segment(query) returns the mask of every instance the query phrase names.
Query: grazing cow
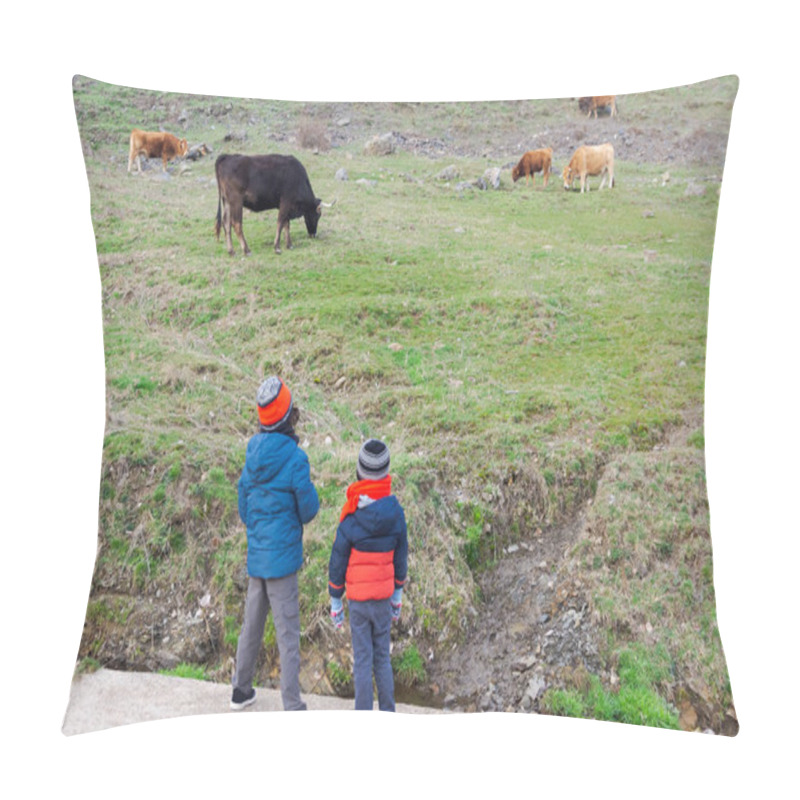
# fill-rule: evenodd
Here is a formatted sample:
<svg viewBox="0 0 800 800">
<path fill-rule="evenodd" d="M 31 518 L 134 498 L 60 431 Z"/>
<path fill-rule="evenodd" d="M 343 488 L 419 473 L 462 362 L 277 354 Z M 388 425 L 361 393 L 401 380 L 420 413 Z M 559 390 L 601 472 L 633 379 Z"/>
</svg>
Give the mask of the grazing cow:
<svg viewBox="0 0 800 800">
<path fill-rule="evenodd" d="M 610 108 L 610 116 L 615 117 L 617 113 L 615 96 L 591 96 L 579 98 L 579 106 L 580 110 L 587 113 L 587 116 L 593 116 L 597 119 L 597 109 L 606 107 Z"/>
<path fill-rule="evenodd" d="M 535 187 L 535 172 L 543 172 L 543 177 L 544 189 L 548 184 L 552 160 L 552 148 L 544 148 L 542 149 L 534 150 L 524 153 L 518 164 L 512 170 L 512 178 L 515 183 L 520 177 L 525 176 L 527 186 L 531 179 Z"/>
<path fill-rule="evenodd" d="M 586 176 L 603 175 L 599 189 L 603 188 L 608 177 L 609 187 L 613 189 L 614 181 L 614 150 L 610 142 L 595 146 L 583 145 L 576 149 L 569 163 L 563 170 L 564 188 L 571 190 L 575 177 L 580 176 L 580 192 L 583 193 L 586 186 Z"/>
<path fill-rule="evenodd" d="M 244 255 L 248 255 L 250 251 L 243 234 L 242 223 L 243 207 L 255 211 L 278 209 L 277 233 L 274 243 L 275 253 L 280 254 L 281 231 L 286 230 L 286 247 L 291 250 L 290 220 L 303 216 L 310 237 L 315 237 L 318 222 L 323 206 L 329 207 L 334 204 L 325 204 L 314 196 L 306 170 L 296 157 L 276 154 L 251 156 L 235 154 L 223 154 L 217 158 L 215 167 L 219 193 L 215 232 L 219 241 L 220 227 L 224 228 L 228 253 L 234 254 L 231 235 L 232 224 Z"/>
<path fill-rule="evenodd" d="M 164 132 L 150 132 L 134 129 L 130 136 L 130 143 L 128 173 L 131 172 L 134 159 L 136 159 L 139 174 L 141 171 L 141 156 L 143 155 L 147 158 L 162 158 L 163 172 L 166 172 L 167 161 L 187 154 L 188 146 L 187 139 L 179 139 L 172 134 Z"/>
</svg>

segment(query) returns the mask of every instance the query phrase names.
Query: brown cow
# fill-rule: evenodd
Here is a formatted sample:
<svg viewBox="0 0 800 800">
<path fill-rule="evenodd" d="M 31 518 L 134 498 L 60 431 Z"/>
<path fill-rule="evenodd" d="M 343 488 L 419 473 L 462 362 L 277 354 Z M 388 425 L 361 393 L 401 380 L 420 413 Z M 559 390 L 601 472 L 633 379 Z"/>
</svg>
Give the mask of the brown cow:
<svg viewBox="0 0 800 800">
<path fill-rule="evenodd" d="M 164 132 L 150 132 L 134 129 L 130 136 L 130 143 L 128 173 L 130 173 L 135 159 L 138 167 L 138 172 L 141 173 L 141 156 L 143 155 L 147 158 L 162 158 L 163 172 L 166 172 L 167 161 L 187 154 L 188 146 L 187 139 L 179 139 L 172 134 Z"/>
<path fill-rule="evenodd" d="M 552 160 L 552 148 L 544 148 L 542 149 L 534 150 L 524 153 L 518 164 L 512 170 L 512 178 L 515 183 L 522 176 L 526 176 L 526 186 L 531 179 L 535 187 L 535 172 L 543 172 L 543 177 L 544 189 L 548 184 Z"/>
<path fill-rule="evenodd" d="M 610 116 L 615 117 L 617 113 L 615 96 L 590 96 L 579 98 L 579 107 L 581 111 L 587 112 L 587 116 L 593 116 L 597 118 L 597 109 L 606 107 L 610 108 Z"/>
<path fill-rule="evenodd" d="M 583 145 L 576 149 L 568 165 L 563 169 L 564 189 L 571 189 L 575 178 L 580 176 L 580 192 L 588 191 L 586 184 L 586 176 L 603 175 L 599 189 L 603 188 L 608 177 L 609 187 L 613 189 L 614 181 L 614 150 L 610 142 L 595 146 Z"/>
</svg>

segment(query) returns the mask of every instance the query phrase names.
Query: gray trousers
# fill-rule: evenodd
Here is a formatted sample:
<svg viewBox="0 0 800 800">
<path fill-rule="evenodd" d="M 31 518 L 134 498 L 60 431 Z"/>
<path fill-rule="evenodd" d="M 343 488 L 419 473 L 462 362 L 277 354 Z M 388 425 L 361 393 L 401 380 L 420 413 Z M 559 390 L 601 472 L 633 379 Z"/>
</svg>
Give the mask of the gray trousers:
<svg viewBox="0 0 800 800">
<path fill-rule="evenodd" d="M 243 624 L 238 641 L 233 687 L 246 691 L 251 688 L 255 672 L 257 659 L 262 645 L 267 615 L 272 610 L 280 659 L 280 686 L 284 710 L 306 710 L 306 704 L 301 700 L 299 680 L 300 660 L 300 627 L 297 573 L 276 579 L 264 579 L 249 577 Z"/>
<path fill-rule="evenodd" d="M 389 598 L 384 600 L 348 601 L 348 605 L 354 658 L 354 674 L 355 706 L 356 710 L 371 710 L 373 706 L 373 674 L 377 688 L 379 711 L 395 711 L 393 672 L 390 659 L 391 609 Z"/>
</svg>

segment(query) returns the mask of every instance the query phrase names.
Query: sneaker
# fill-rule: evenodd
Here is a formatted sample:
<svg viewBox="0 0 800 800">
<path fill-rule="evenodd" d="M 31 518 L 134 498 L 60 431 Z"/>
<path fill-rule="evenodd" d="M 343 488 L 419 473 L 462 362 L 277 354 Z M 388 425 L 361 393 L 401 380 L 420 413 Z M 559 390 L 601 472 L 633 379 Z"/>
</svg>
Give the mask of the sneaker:
<svg viewBox="0 0 800 800">
<path fill-rule="evenodd" d="M 231 709 L 240 710 L 254 703 L 255 702 L 256 690 L 253 688 L 246 692 L 237 688 L 234 688 L 230 705 Z"/>
</svg>

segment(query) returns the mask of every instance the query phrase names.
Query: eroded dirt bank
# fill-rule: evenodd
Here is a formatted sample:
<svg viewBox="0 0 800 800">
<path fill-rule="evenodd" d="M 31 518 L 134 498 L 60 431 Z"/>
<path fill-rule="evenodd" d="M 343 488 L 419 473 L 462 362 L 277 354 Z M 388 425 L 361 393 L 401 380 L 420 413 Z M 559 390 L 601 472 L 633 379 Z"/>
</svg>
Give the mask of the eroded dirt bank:
<svg viewBox="0 0 800 800">
<path fill-rule="evenodd" d="M 441 694 L 444 707 L 469 711 L 539 711 L 539 697 L 546 688 L 567 683 L 576 672 L 601 673 L 596 631 L 591 621 L 585 587 L 570 567 L 569 552 L 581 535 L 586 512 L 582 510 L 570 523 L 544 531 L 539 530 L 508 548 L 498 564 L 477 577 L 483 600 L 465 640 L 429 663 L 432 683 Z"/>
</svg>

